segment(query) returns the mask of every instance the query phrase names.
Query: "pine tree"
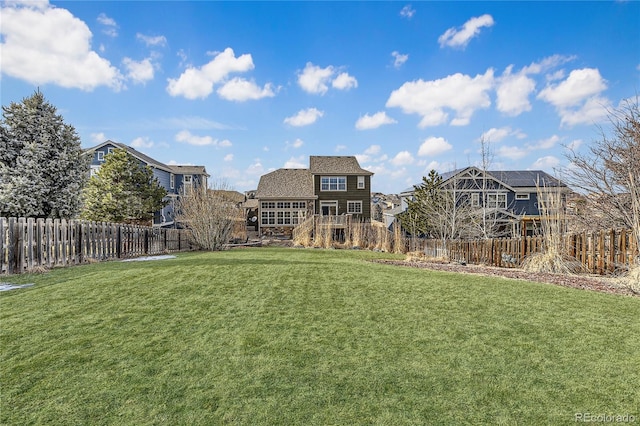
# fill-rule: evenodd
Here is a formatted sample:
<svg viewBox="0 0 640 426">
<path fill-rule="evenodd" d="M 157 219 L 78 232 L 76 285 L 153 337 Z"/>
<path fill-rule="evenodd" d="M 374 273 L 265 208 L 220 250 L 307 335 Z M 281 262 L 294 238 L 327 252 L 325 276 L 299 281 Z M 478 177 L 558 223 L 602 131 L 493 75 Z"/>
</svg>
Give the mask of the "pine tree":
<svg viewBox="0 0 640 426">
<path fill-rule="evenodd" d="M 70 218 L 77 214 L 81 205 L 81 193 L 87 179 L 89 163 L 89 158 L 82 150 L 79 137 L 73 126 L 64 123 L 63 117 L 56 113 L 56 108 L 46 101 L 42 93 L 38 90 L 30 97 L 23 99 L 21 103 L 12 103 L 7 107 L 3 106 L 3 118 L 0 126 L 0 215 L 45 218 Z"/>
<path fill-rule="evenodd" d="M 442 191 L 441 193 L 442 178 L 435 170 L 431 170 L 427 178 L 423 176 L 421 184 L 414 186 L 413 200 L 408 200 L 408 207 L 406 211 L 398 215 L 401 224 L 404 229 L 414 236 L 423 235 L 430 235 L 433 229 L 434 225 L 430 219 L 433 207 L 442 204 Z"/>
<path fill-rule="evenodd" d="M 105 156 L 105 161 L 97 172 L 90 180 L 84 192 L 84 208 L 82 214 L 83 218 L 96 221 L 135 223 L 140 224 L 149 224 L 155 213 L 167 204 L 163 200 L 166 195 L 166 191 L 153 176 L 153 172 L 150 167 L 145 166 L 123 149 L 117 149 Z"/>
</svg>

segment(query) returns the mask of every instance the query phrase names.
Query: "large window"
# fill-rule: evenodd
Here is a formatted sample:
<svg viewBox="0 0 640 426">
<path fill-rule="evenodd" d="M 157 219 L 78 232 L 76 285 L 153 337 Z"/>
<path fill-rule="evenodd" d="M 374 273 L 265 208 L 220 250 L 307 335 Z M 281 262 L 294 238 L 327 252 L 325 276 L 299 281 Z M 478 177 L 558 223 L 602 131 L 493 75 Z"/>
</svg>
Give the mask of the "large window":
<svg viewBox="0 0 640 426">
<path fill-rule="evenodd" d="M 352 214 L 361 214 L 362 212 L 362 201 L 348 201 L 347 204 L 347 213 Z"/>
<path fill-rule="evenodd" d="M 307 201 L 265 201 L 260 203 L 261 209 L 261 224 L 264 226 L 269 226 L 278 225 L 289 226 L 296 225 L 304 221 L 306 215 Z"/>
<path fill-rule="evenodd" d="M 507 205 L 507 197 L 505 193 L 488 193 L 487 196 L 487 207 L 492 208 L 497 208 L 506 209 Z"/>
<path fill-rule="evenodd" d="M 321 177 L 321 191 L 347 191 L 346 176 L 338 177 L 332 176 L 330 177 Z"/>
</svg>

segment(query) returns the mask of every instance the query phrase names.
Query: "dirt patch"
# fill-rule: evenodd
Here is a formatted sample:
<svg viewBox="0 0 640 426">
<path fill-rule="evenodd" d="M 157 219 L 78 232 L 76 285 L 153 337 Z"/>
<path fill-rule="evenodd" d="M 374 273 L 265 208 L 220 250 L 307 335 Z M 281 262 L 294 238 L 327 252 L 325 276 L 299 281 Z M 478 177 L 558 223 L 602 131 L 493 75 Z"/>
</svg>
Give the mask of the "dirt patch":
<svg viewBox="0 0 640 426">
<path fill-rule="evenodd" d="M 572 275 L 528 272 L 515 268 L 501 268 L 478 265 L 465 265 L 454 263 L 442 263 L 422 261 L 411 261 L 377 260 L 374 262 L 400 266 L 426 269 L 438 271 L 473 274 L 485 276 L 492 276 L 552 284 L 572 288 L 595 291 L 612 294 L 640 297 L 640 294 L 618 284 L 615 279 L 605 277 L 590 275 Z"/>
</svg>

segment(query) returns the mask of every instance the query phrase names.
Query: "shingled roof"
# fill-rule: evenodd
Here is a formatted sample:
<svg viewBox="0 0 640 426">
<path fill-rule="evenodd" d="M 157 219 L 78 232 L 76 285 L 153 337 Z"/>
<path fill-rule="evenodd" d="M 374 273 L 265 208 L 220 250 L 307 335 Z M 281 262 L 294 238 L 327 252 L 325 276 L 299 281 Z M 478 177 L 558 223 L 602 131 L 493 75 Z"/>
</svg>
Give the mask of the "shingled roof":
<svg viewBox="0 0 640 426">
<path fill-rule="evenodd" d="M 545 172 L 541 170 L 523 170 L 521 171 L 488 171 L 487 173 L 504 183 L 514 188 L 521 187 L 535 187 L 538 185 L 542 187 L 566 187 L 566 184 Z"/>
<path fill-rule="evenodd" d="M 316 175 L 373 175 L 373 173 L 360 167 L 360 166 L 355 156 L 310 156 L 310 170 L 311 174 Z"/>
<path fill-rule="evenodd" d="M 256 194 L 256 199 L 280 198 L 284 199 L 289 198 L 294 199 L 315 199 L 313 180 L 311 173 L 308 169 L 279 169 L 262 176 L 259 182 Z"/>
<path fill-rule="evenodd" d="M 182 174 L 203 175 L 210 176 L 206 171 L 205 166 L 181 165 L 169 165 L 170 169 L 176 174 Z"/>
</svg>

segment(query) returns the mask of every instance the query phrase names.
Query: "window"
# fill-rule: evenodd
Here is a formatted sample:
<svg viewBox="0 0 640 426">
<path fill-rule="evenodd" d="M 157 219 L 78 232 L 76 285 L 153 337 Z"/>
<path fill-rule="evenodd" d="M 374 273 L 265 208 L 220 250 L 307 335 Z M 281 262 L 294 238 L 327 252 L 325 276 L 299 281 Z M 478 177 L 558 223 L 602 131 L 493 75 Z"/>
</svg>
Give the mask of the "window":
<svg viewBox="0 0 640 426">
<path fill-rule="evenodd" d="M 271 211 L 263 211 L 261 215 L 261 221 L 262 225 L 274 225 L 275 223 L 275 212 Z"/>
<path fill-rule="evenodd" d="M 291 203 L 289 202 L 277 202 L 276 205 L 277 208 L 280 209 L 287 209 L 291 208 Z"/>
<path fill-rule="evenodd" d="M 101 162 L 104 161 L 104 152 L 102 151 L 98 151 L 97 154 L 97 160 Z"/>
<path fill-rule="evenodd" d="M 172 172 L 170 175 L 170 189 L 174 189 L 175 185 L 175 176 Z"/>
<path fill-rule="evenodd" d="M 363 176 L 357 176 L 357 189 L 365 189 L 365 177 Z"/>
<path fill-rule="evenodd" d="M 114 151 L 114 148 L 112 147 L 108 147 L 107 149 L 107 153 L 110 154 Z"/>
<path fill-rule="evenodd" d="M 495 193 L 491 194 L 487 194 L 487 207 L 492 208 L 500 208 L 505 209 L 507 204 L 506 199 L 506 194 L 502 193 Z"/>
<path fill-rule="evenodd" d="M 530 198 L 530 194 L 528 193 L 516 193 L 515 198 L 517 200 L 529 200 Z"/>
<path fill-rule="evenodd" d="M 276 202 L 262 202 L 261 204 L 261 208 L 264 209 L 274 209 L 276 204 L 274 203 Z"/>
<path fill-rule="evenodd" d="M 479 193 L 472 193 L 471 196 L 471 203 L 472 207 L 479 207 L 480 205 L 480 200 Z"/>
<path fill-rule="evenodd" d="M 185 185 L 191 185 L 192 183 L 192 175 L 184 175 L 183 181 Z"/>
<path fill-rule="evenodd" d="M 321 177 L 321 191 L 346 191 L 346 177 Z"/>
<path fill-rule="evenodd" d="M 292 208 L 295 209 L 305 209 L 306 207 L 306 202 L 302 201 L 303 202 L 292 202 Z"/>
<path fill-rule="evenodd" d="M 362 212 L 362 201 L 348 201 L 347 204 L 347 213 L 352 214 L 361 214 Z"/>
</svg>

